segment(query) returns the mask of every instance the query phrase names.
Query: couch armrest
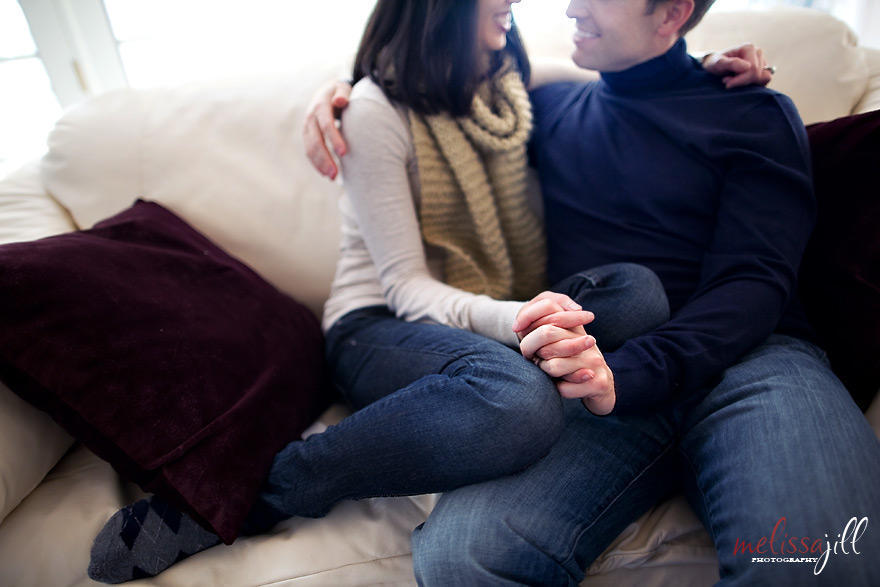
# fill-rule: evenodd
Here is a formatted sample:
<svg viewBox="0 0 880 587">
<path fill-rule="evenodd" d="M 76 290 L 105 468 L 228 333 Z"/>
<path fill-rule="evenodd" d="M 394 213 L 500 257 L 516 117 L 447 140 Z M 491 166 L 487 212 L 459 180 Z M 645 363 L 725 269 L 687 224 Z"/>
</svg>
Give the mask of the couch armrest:
<svg viewBox="0 0 880 587">
<path fill-rule="evenodd" d="M 868 70 L 868 85 L 864 95 L 860 101 L 853 110 L 853 114 L 863 113 L 876 110 L 880 110 L 880 49 L 865 48 L 865 54 Z"/>
<path fill-rule="evenodd" d="M 67 211 L 53 198 L 46 191 L 41 180 L 38 161 L 33 161 L 13 172 L 0 182 L 0 244 L 33 240 L 74 230 L 77 228 Z"/>
</svg>

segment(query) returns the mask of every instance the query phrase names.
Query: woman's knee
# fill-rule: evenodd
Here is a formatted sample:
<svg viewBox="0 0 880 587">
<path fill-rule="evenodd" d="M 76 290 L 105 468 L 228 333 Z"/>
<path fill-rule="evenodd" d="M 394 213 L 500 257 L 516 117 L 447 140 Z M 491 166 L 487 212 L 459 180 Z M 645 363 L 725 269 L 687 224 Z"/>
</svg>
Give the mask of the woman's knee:
<svg viewBox="0 0 880 587">
<path fill-rule="evenodd" d="M 480 423 L 481 433 L 490 430 L 496 442 L 506 447 L 505 453 L 515 462 L 510 465 L 514 468 L 520 468 L 529 464 L 547 453 L 561 434 L 564 424 L 564 413 L 562 400 L 554 383 L 544 372 L 520 355 L 505 347 L 506 352 L 500 354 L 493 348 L 472 351 L 464 358 L 455 376 L 464 378 L 471 393 L 475 394 L 487 415 Z"/>
</svg>

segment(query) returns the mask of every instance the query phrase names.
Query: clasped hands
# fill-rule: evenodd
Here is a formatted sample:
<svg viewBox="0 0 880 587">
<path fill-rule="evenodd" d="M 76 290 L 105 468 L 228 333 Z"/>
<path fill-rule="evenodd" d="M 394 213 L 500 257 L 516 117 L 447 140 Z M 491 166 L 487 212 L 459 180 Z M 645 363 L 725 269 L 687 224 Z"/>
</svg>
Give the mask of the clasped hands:
<svg viewBox="0 0 880 587">
<path fill-rule="evenodd" d="M 566 294 L 546 291 L 533 298 L 520 309 L 512 327 L 520 340 L 520 350 L 525 358 L 534 362 L 546 373 L 555 379 L 558 391 L 564 398 L 580 398 L 585 407 L 594 414 L 603 415 L 610 413 L 614 407 L 616 398 L 612 373 L 596 343 L 596 339 L 585 332 L 584 326 L 594 320 L 594 313 L 584 310 Z"/>
</svg>

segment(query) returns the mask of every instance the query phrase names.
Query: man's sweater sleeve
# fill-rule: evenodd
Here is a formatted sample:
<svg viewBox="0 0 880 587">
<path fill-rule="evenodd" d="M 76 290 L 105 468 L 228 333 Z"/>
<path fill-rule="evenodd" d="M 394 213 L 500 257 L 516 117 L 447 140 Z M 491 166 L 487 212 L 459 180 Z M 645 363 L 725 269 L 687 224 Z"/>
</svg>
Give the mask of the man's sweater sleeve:
<svg viewBox="0 0 880 587">
<path fill-rule="evenodd" d="M 660 404 L 675 394 L 689 394 L 707 385 L 744 354 L 765 340 L 776 328 L 795 286 L 798 266 L 815 220 L 816 207 L 813 193 L 808 143 L 805 130 L 790 99 L 780 95 L 768 95 L 767 101 L 752 111 L 737 131 L 737 139 L 719 156 L 724 166 L 723 185 L 712 242 L 701 263 L 700 285 L 688 301 L 663 326 L 631 340 L 605 357 L 614 374 L 617 399 L 615 413 L 639 412 Z"/>
<path fill-rule="evenodd" d="M 346 193 L 356 217 L 360 234 L 376 267 L 386 303 L 396 316 L 407 321 L 429 320 L 442 324 L 475 332 L 511 346 L 518 346 L 518 340 L 511 327 L 522 302 L 496 300 L 484 295 L 477 295 L 446 285 L 432 276 L 428 268 L 407 168 L 411 145 L 409 132 L 400 115 L 387 100 L 353 96 L 351 103 L 344 113 L 342 123 L 350 151 L 341 160 Z"/>
</svg>

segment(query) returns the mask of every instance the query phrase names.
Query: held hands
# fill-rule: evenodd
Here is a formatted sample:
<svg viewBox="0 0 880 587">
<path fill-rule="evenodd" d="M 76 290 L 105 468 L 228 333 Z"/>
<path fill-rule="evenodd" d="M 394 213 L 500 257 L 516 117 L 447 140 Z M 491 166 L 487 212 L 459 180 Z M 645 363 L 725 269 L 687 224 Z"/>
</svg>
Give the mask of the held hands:
<svg viewBox="0 0 880 587">
<path fill-rule="evenodd" d="M 341 111 L 347 107 L 352 88 L 347 82 L 335 81 L 322 86 L 313 97 L 309 105 L 302 132 L 307 156 L 317 171 L 332 180 L 336 178 L 338 171 L 338 167 L 326 145 L 325 140 L 329 141 L 337 155 L 341 157 L 346 153 L 347 148 L 340 132 L 336 125 L 336 120 L 340 117 Z"/>
<path fill-rule="evenodd" d="M 708 72 L 721 77 L 726 89 L 749 85 L 759 85 L 766 86 L 772 79 L 772 69 L 768 65 L 763 55 L 763 51 L 750 43 L 728 49 L 721 53 L 713 52 L 705 56 L 702 61 L 704 69 Z"/>
<path fill-rule="evenodd" d="M 545 373 L 557 379 L 557 389 L 564 398 L 580 398 L 587 409 L 598 415 L 605 415 L 612 411 L 616 400 L 613 376 L 596 344 L 595 338 L 586 334 L 583 326 L 593 321 L 595 315 L 584 310 L 566 295 L 553 292 L 543 292 L 524 305 L 516 317 L 513 328 L 520 340 L 520 348 L 524 357 L 536 363 Z"/>
</svg>

